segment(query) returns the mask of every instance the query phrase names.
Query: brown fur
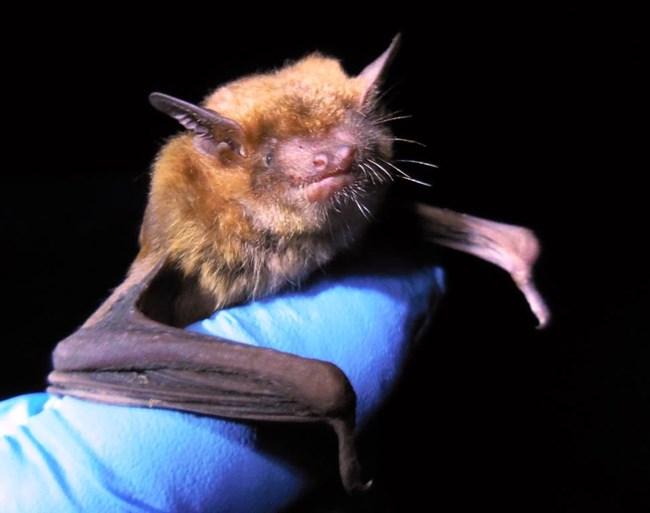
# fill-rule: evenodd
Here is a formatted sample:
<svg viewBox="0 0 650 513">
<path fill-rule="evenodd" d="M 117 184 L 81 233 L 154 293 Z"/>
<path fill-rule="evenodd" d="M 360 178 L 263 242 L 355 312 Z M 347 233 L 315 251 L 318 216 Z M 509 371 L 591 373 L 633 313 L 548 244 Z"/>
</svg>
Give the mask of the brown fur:
<svg viewBox="0 0 650 513">
<path fill-rule="evenodd" d="M 347 76 L 336 59 L 312 55 L 272 73 L 244 77 L 219 88 L 206 99 L 203 106 L 239 123 L 245 134 L 244 157 L 221 159 L 196 150 L 191 133 L 183 133 L 171 139 L 162 149 L 154 165 L 149 201 L 142 228 L 139 259 L 167 255 L 170 261 L 193 285 L 180 292 L 175 306 L 181 324 L 224 306 L 261 296 L 277 290 L 285 284 L 299 282 L 316 268 L 325 264 L 337 253 L 357 241 L 368 223 L 368 215 L 353 201 L 345 201 L 338 192 L 328 201 L 307 201 L 303 187 L 309 180 L 307 169 L 321 147 L 329 151 L 346 144 L 358 149 L 357 162 L 371 154 L 389 158 L 391 150 L 389 132 L 371 119 L 378 107 L 374 100 L 375 80 Z M 379 202 L 384 186 L 368 179 L 359 168 L 355 186 L 359 199 L 370 214 Z M 211 298 L 204 308 L 196 308 L 196 297 Z M 268 166 L 267 155 L 273 155 L 273 164 Z"/>
</svg>

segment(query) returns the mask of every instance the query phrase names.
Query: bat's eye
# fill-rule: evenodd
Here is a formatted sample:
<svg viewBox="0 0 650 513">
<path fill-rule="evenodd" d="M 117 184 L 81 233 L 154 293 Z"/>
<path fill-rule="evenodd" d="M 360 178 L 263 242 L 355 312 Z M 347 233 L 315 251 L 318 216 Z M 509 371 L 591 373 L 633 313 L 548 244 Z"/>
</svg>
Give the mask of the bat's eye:
<svg viewBox="0 0 650 513">
<path fill-rule="evenodd" d="M 270 167 L 271 164 L 273 159 L 273 155 L 270 151 L 266 156 L 265 159 L 265 163 L 267 167 Z"/>
</svg>

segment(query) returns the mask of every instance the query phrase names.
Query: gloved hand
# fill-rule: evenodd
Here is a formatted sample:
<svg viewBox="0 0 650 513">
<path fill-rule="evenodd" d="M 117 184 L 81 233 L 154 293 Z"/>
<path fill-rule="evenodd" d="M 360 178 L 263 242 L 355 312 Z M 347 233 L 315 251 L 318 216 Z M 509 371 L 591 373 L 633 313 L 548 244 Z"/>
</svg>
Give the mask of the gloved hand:
<svg viewBox="0 0 650 513">
<path fill-rule="evenodd" d="M 260 449 L 255 425 L 173 411 L 114 406 L 45 394 L 31 394 L 0 402 L 0 509 L 3 513 L 68 512 L 279 512 L 308 489 L 312 480 L 303 468 L 282 457 L 284 445 L 291 446 L 291 439 L 280 438 L 277 452 Z M 369 420 L 396 383 L 418 328 L 442 290 L 442 272 L 438 267 L 415 268 L 383 256 L 361 268 L 348 268 L 343 272 L 314 280 L 302 289 L 222 311 L 188 328 L 193 330 L 335 363 L 347 374 L 357 394 L 357 416 L 359 428 Z M 338 458 L 334 449 L 330 458 Z"/>
</svg>

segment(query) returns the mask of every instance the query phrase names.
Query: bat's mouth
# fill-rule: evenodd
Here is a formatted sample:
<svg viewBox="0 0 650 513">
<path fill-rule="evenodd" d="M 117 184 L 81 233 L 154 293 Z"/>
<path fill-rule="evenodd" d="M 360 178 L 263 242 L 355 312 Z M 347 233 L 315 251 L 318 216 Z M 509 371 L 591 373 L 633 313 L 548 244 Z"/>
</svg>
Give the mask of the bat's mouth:
<svg viewBox="0 0 650 513">
<path fill-rule="evenodd" d="M 354 172 L 348 168 L 347 170 L 336 173 L 329 173 L 316 179 L 305 186 L 303 190 L 306 198 L 309 202 L 316 203 L 322 203 L 328 201 L 340 191 L 353 184 L 356 178 Z"/>
</svg>

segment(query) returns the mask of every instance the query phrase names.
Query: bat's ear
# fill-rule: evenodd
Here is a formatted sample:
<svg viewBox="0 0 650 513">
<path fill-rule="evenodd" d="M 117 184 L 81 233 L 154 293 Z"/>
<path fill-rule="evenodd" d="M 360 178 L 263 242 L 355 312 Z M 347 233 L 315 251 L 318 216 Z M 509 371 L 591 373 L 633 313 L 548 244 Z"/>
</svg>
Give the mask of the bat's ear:
<svg viewBox="0 0 650 513">
<path fill-rule="evenodd" d="M 244 131 L 240 124 L 233 120 L 223 116 L 212 110 L 195 105 L 162 93 L 155 92 L 149 95 L 149 100 L 152 106 L 175 119 L 187 129 L 195 132 L 194 144 L 197 149 L 204 153 L 226 159 L 233 154 L 245 156 L 244 142 L 245 138 Z"/>
<path fill-rule="evenodd" d="M 397 34 L 393 39 L 387 50 L 383 53 L 374 61 L 363 69 L 361 73 L 356 77 L 363 83 L 363 90 L 361 100 L 362 104 L 372 97 L 373 93 L 376 89 L 388 65 L 395 55 L 400 43 L 401 35 Z"/>
</svg>

